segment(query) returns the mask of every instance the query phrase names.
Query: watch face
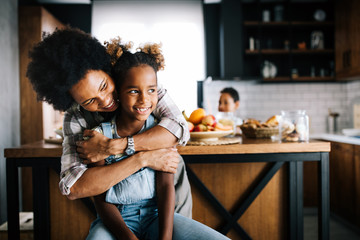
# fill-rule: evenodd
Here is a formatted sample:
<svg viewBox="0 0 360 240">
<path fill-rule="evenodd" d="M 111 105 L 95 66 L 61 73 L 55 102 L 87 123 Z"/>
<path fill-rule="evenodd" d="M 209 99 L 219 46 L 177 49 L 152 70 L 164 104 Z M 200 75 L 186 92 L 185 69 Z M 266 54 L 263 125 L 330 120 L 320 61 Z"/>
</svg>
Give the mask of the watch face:
<svg viewBox="0 0 360 240">
<path fill-rule="evenodd" d="M 134 151 L 136 150 L 130 148 L 126 149 L 125 153 L 128 155 L 132 155 L 136 152 Z"/>
</svg>

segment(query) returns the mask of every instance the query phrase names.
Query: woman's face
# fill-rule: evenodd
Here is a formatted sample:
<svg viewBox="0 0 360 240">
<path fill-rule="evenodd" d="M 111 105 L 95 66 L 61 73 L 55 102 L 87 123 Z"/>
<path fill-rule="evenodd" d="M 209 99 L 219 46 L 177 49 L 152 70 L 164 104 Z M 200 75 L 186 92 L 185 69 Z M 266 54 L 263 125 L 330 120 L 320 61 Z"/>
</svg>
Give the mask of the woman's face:
<svg viewBox="0 0 360 240">
<path fill-rule="evenodd" d="M 118 107 L 117 95 L 114 83 L 112 79 L 108 74 L 103 71 L 99 70 L 90 70 L 81 80 L 70 89 L 70 93 L 74 100 L 79 104 L 85 109 L 92 112 L 110 112 L 115 111 Z"/>
<path fill-rule="evenodd" d="M 231 95 L 228 93 L 222 93 L 220 97 L 219 102 L 218 111 L 221 112 L 232 112 L 236 111 L 236 110 L 239 106 L 239 101 L 235 102 Z"/>
<path fill-rule="evenodd" d="M 156 74 L 153 68 L 147 65 L 143 65 L 136 67 L 132 67 L 127 73 L 124 80 L 120 85 L 119 90 L 119 98 L 121 106 L 121 110 L 125 113 L 125 115 L 130 117 L 131 120 L 135 120 L 142 121 L 146 120 L 151 113 L 155 108 L 158 100 L 157 93 L 157 81 Z"/>
</svg>

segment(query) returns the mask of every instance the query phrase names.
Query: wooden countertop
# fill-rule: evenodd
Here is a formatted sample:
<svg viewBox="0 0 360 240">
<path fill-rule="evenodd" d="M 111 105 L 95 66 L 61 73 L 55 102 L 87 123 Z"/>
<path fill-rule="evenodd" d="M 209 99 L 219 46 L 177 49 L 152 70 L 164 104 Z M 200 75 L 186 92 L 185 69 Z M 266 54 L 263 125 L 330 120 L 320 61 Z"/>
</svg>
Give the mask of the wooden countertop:
<svg viewBox="0 0 360 240">
<path fill-rule="evenodd" d="M 62 145 L 60 144 L 45 143 L 44 141 L 33 142 L 35 143 L 25 144 L 18 147 L 9 148 L 5 149 L 4 154 L 5 158 L 22 158 L 43 157 L 61 157 L 62 153 Z"/>
<path fill-rule="evenodd" d="M 264 153 L 282 153 L 305 152 L 330 152 L 330 143 L 322 141 L 311 141 L 307 143 L 298 142 L 290 143 L 281 143 L 273 141 L 270 139 L 251 139 L 243 138 L 240 144 L 235 144 L 228 145 L 206 146 L 192 146 L 178 147 L 178 150 L 181 155 L 191 155 L 214 154 L 241 154 Z"/>
<path fill-rule="evenodd" d="M 284 143 L 274 142 L 269 139 L 248 139 L 244 138 L 240 144 L 210 146 L 192 146 L 178 147 L 178 150 L 181 155 L 191 155 L 214 154 L 229 154 L 274 153 L 282 153 L 305 152 L 330 152 L 330 143 L 322 141 L 311 141 L 308 143 Z M 56 144 L 46 143 L 43 141 L 23 145 L 18 147 L 4 149 L 4 154 L 6 158 L 54 157 L 60 157 L 62 154 L 62 148 L 61 144 Z"/>
</svg>

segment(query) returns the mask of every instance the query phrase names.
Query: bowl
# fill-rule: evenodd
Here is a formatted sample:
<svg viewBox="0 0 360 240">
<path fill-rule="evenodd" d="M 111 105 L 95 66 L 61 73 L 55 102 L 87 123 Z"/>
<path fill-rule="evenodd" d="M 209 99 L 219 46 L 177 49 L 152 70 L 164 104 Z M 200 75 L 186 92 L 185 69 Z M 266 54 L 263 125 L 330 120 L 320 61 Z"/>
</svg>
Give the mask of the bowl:
<svg viewBox="0 0 360 240">
<path fill-rule="evenodd" d="M 279 133 L 279 129 L 278 127 L 268 128 L 258 128 L 244 127 L 242 124 L 240 127 L 242 131 L 243 135 L 244 135 L 248 138 L 270 138 L 275 135 L 278 135 Z"/>
<path fill-rule="evenodd" d="M 199 132 L 190 132 L 190 136 L 192 141 L 216 141 L 219 139 L 217 138 L 223 137 L 229 135 L 233 133 L 233 130 L 229 130 L 227 131 L 217 131 Z"/>
<path fill-rule="evenodd" d="M 342 133 L 346 136 L 360 136 L 360 129 L 342 129 Z"/>
</svg>

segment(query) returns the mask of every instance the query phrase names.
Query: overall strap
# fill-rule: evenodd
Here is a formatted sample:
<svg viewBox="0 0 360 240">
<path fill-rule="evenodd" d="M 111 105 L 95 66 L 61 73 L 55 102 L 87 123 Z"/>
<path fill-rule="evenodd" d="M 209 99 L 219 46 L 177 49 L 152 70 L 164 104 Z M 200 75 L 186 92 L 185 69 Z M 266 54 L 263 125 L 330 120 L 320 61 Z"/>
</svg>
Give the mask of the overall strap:
<svg viewBox="0 0 360 240">
<path fill-rule="evenodd" d="M 105 122 L 100 124 L 103 131 L 103 135 L 111 139 L 113 138 L 112 130 L 111 125 L 111 123 L 109 122 Z M 112 155 L 105 159 L 105 160 L 107 164 L 110 164 L 111 162 L 115 157 L 116 156 Z"/>
<path fill-rule="evenodd" d="M 111 127 L 111 123 L 109 122 L 104 122 L 106 123 L 101 123 L 101 126 L 103 131 L 103 135 L 111 139 L 113 138 L 112 128 Z"/>
</svg>

